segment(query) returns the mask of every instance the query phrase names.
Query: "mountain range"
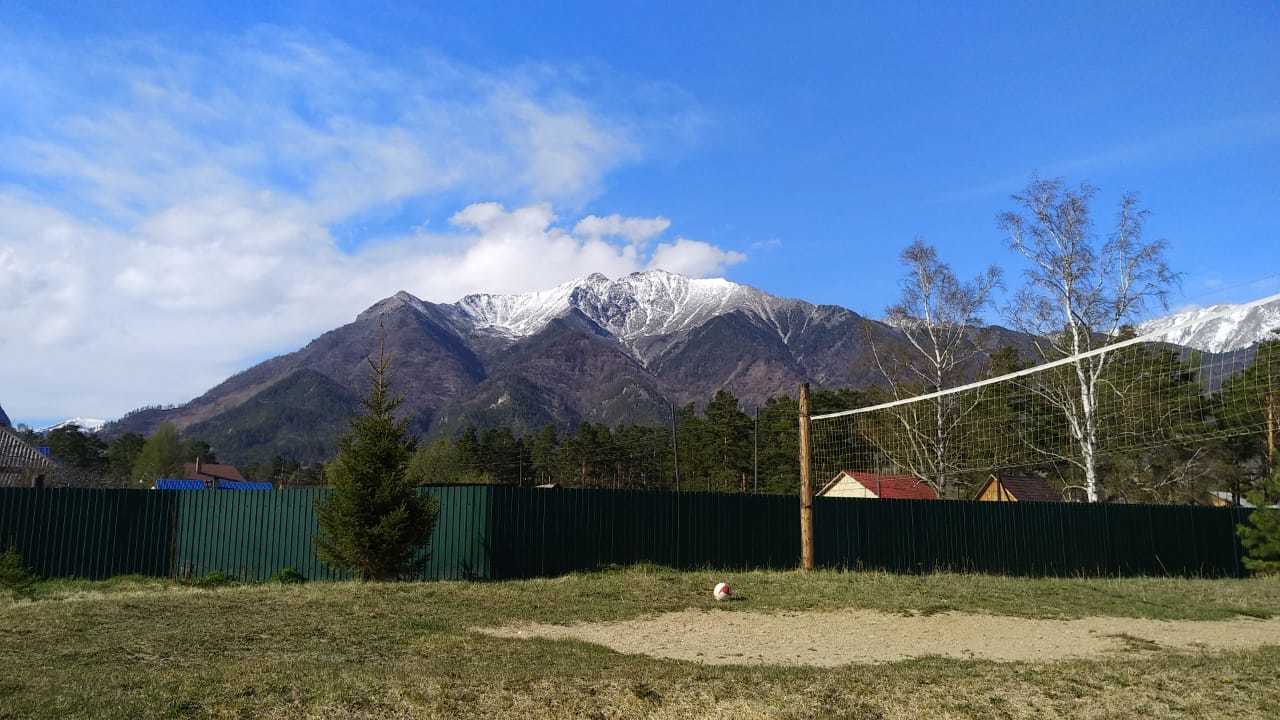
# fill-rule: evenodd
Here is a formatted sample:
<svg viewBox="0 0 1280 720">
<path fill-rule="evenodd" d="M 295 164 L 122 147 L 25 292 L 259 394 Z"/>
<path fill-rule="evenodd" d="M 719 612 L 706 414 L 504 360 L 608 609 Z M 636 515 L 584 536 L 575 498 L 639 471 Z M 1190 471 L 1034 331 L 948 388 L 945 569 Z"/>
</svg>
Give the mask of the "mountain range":
<svg viewBox="0 0 1280 720">
<path fill-rule="evenodd" d="M 668 422 L 671 403 L 703 402 L 720 389 L 728 389 L 751 407 L 808 381 L 819 387 L 868 386 L 878 381 L 868 342 L 886 351 L 902 348 L 906 340 L 899 330 L 841 307 L 783 298 L 722 279 L 694 279 L 662 271 L 646 271 L 613 280 L 597 273 L 544 291 L 522 294 L 474 294 L 448 304 L 427 302 L 404 291 L 377 302 L 346 325 L 319 336 L 298 351 L 267 360 L 232 377 L 181 407 L 138 410 L 107 426 L 106 433 L 149 432 L 162 422 L 172 422 L 185 434 L 207 440 L 221 456 L 240 463 L 264 460 L 278 453 L 305 460 L 326 458 L 368 387 L 368 358 L 382 339 L 393 359 L 394 388 L 404 399 L 402 409 L 415 433 L 447 433 L 469 425 L 511 427 L 519 433 L 550 424 L 568 428 L 583 420 L 605 424 Z M 1016 342 L 1023 336 L 994 327 L 1003 341 Z"/>
<path fill-rule="evenodd" d="M 1252 303 L 1237 305 L 1220 304 L 1178 312 L 1145 323 L 1140 327 L 1142 333 L 1159 332 L 1166 342 L 1211 353 L 1220 353 L 1247 348 L 1264 340 L 1273 339 L 1276 331 L 1280 326 L 1280 294 Z"/>
<path fill-rule="evenodd" d="M 611 424 L 668 422 L 672 403 L 704 402 L 720 388 L 732 392 L 749 408 L 774 395 L 791 394 L 802 381 L 821 387 L 868 387 L 880 381 L 869 346 L 886 353 L 908 350 L 907 339 L 899 329 L 840 307 L 784 298 L 722 279 L 694 279 L 662 271 L 646 271 L 612 279 L 596 273 L 543 291 L 521 294 L 473 294 L 453 303 L 431 303 L 403 291 L 374 304 L 348 324 L 321 335 L 297 351 L 254 365 L 180 407 L 140 409 L 106 426 L 104 433 L 149 432 L 162 422 L 173 422 L 183 434 L 207 440 L 223 459 L 244 463 L 268 460 L 277 453 L 304 461 L 327 458 L 368 388 L 368 357 L 383 341 L 393 360 L 393 383 L 412 431 L 419 434 L 448 434 L 469 425 L 510 427 L 519 434 L 550 424 L 565 428 L 582 421 Z M 1228 349 L 1275 324 L 1272 307 L 1247 311 L 1230 327 L 1207 319 L 1202 330 L 1178 336 L 1178 344 L 1213 343 L 1211 350 Z M 990 327 L 985 343 L 1028 348 L 1030 337 L 999 327 Z M 1172 322 L 1143 329 L 1171 328 Z"/>
</svg>

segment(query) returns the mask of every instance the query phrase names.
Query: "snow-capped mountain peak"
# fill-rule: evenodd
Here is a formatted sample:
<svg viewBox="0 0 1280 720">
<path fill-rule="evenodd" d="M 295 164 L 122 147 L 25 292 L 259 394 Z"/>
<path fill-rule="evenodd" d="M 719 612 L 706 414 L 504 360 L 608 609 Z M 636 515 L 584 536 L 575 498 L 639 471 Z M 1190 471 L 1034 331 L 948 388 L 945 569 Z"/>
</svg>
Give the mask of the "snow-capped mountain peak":
<svg viewBox="0 0 1280 720">
<path fill-rule="evenodd" d="M 78 426 L 83 432 L 92 434 L 98 432 L 106 425 L 107 421 L 102 419 L 81 417 L 75 417 L 41 429 L 37 432 L 44 433 L 73 425 Z"/>
<path fill-rule="evenodd" d="M 663 335 L 694 327 L 718 315 L 742 309 L 769 317 L 769 307 L 787 302 L 750 287 L 719 278 L 697 279 L 659 270 L 633 273 L 613 281 L 599 272 L 545 290 L 521 294 L 474 294 L 465 297 L 455 305 L 474 327 L 516 338 L 533 334 L 570 309 L 577 309 L 625 343 L 644 337 Z"/>
<path fill-rule="evenodd" d="M 1143 333 L 1156 333 L 1163 341 L 1208 352 L 1225 352 L 1249 347 L 1264 340 L 1280 338 L 1276 333 L 1280 332 L 1280 294 L 1262 300 L 1240 305 L 1222 304 L 1186 310 L 1144 323 L 1141 327 Z"/>
</svg>

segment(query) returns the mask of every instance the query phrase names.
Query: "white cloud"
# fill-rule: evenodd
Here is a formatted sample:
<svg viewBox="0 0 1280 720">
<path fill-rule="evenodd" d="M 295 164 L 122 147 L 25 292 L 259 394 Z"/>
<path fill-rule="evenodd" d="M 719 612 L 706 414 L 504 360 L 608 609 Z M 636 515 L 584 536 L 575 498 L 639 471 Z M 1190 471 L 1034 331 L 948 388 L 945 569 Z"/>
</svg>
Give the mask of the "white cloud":
<svg viewBox="0 0 1280 720">
<path fill-rule="evenodd" d="M 574 233 L 580 236 L 593 238 L 620 237 L 634 244 L 642 244 L 666 231 L 670 225 L 670 220 L 664 217 L 644 218 L 628 218 L 615 214 L 604 217 L 590 215 L 579 221 L 574 228 Z"/>
<path fill-rule="evenodd" d="M 556 73 L 490 75 L 434 58 L 392 67 L 340 44 L 263 31 L 229 43 L 191 50 L 155 45 L 76 50 L 94 84 L 44 68 L 37 50 L 13 48 L 16 70 L 0 77 L 0 103 L 14 110 L 0 137 L 0 401 L 12 417 L 114 416 L 139 405 L 187 400 L 255 360 L 294 348 L 401 288 L 433 301 L 452 301 L 469 292 L 538 290 L 595 271 L 615 276 L 654 266 L 695 275 L 718 273 L 744 256 L 684 237 L 645 249 L 670 226 L 670 220 L 613 215 L 560 219 L 555 208 L 574 208 L 597 193 L 612 168 L 642 158 L 647 138 L 636 123 L 602 110 L 556 85 Z M 428 233 L 420 210 L 449 203 L 458 208 L 447 228 Z M 406 218 L 365 234 L 350 229 L 388 217 Z M 507 201 L 466 203 L 474 197 Z"/>
<path fill-rule="evenodd" d="M 581 236 L 558 227 L 549 205 L 535 204 L 508 210 L 498 203 L 475 203 L 453 215 L 454 232 L 442 234 L 419 232 L 384 240 L 358 253 L 337 252 L 325 231 L 289 206 L 238 204 L 220 200 L 169 209 L 141 226 L 136 236 L 115 236 L 76 222 L 52 209 L 25 204 L 0 195 L 0 272 L 21 282 L 4 285 L 0 295 L 0 352 L 9 360 L 0 370 L 6 405 L 28 415 L 59 416 L 80 408 L 111 416 L 141 404 L 187 400 L 243 367 L 247 358 L 293 349 L 320 332 L 344 323 L 376 300 L 403 288 L 431 301 L 448 302 L 477 291 L 520 292 L 544 288 L 596 271 L 615 277 L 654 266 L 693 275 L 716 274 L 744 257 L 688 238 L 661 244 L 647 257 L 633 245 Z M 17 245 L 15 235 L 40 227 L 29 244 Z"/>
<path fill-rule="evenodd" d="M 676 273 L 694 276 L 703 276 L 721 274 L 728 267 L 746 260 L 746 256 L 740 252 L 726 250 L 705 242 L 681 238 L 677 238 L 674 243 L 661 243 L 656 247 L 648 264 L 650 268 L 661 269 Z"/>
</svg>

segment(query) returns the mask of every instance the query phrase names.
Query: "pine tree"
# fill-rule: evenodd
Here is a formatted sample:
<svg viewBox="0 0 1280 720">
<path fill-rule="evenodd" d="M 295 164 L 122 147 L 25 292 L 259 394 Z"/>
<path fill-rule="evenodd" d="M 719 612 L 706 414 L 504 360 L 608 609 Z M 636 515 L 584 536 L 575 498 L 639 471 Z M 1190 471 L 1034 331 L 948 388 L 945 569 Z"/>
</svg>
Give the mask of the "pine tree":
<svg viewBox="0 0 1280 720">
<path fill-rule="evenodd" d="M 551 425 L 545 425 L 533 441 L 531 447 L 531 461 L 537 484 L 552 482 L 556 477 L 556 458 L 560 442 L 555 427 Z"/>
<path fill-rule="evenodd" d="M 430 557 L 425 551 L 439 511 L 434 499 L 420 494 L 407 471 L 416 446 L 407 433 L 407 422 L 393 416 L 401 401 L 391 396 L 389 385 L 390 360 L 386 353 L 384 340 L 377 361 L 370 359 L 372 386 L 369 397 L 363 401 L 365 412 L 353 420 L 350 432 L 339 440 L 339 454 L 325 469 L 331 492 L 316 505 L 320 532 L 315 541 L 319 557 L 328 565 L 354 573 L 363 580 L 391 580 L 412 578 Z"/>
<path fill-rule="evenodd" d="M 1280 467 L 1276 467 L 1262 489 L 1249 495 L 1249 501 L 1256 506 L 1247 523 L 1241 524 L 1238 528 L 1238 532 L 1247 554 L 1243 564 L 1254 573 L 1271 574 L 1280 573 L 1280 509 L 1270 506 L 1280 501 Z"/>
</svg>

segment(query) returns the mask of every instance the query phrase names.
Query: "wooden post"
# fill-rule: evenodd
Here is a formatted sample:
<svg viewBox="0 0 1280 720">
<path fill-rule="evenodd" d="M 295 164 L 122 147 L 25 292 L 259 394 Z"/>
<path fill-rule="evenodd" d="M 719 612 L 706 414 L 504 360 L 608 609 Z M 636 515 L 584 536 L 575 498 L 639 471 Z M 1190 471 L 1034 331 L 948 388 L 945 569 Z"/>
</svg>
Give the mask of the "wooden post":
<svg viewBox="0 0 1280 720">
<path fill-rule="evenodd" d="M 810 571 L 814 566 L 813 527 L 813 491 L 810 471 L 811 467 L 812 452 L 810 436 L 810 395 L 809 386 L 806 382 L 800 386 L 799 397 L 799 455 L 801 484 L 800 493 L 801 557 L 802 570 Z"/>
<path fill-rule="evenodd" d="M 1274 471 L 1275 464 L 1280 460 L 1277 455 L 1277 407 L 1280 396 L 1276 393 L 1272 393 L 1267 397 L 1266 410 L 1266 435 L 1268 467 Z"/>
<path fill-rule="evenodd" d="M 673 458 L 673 466 L 675 489 L 676 493 L 680 493 L 680 479 L 678 461 L 678 436 L 677 411 L 673 401 L 670 405 L 672 448 Z"/>
<path fill-rule="evenodd" d="M 759 493 L 758 482 L 758 432 L 759 408 L 757 407 L 754 411 L 753 440 L 753 493 Z"/>
</svg>

